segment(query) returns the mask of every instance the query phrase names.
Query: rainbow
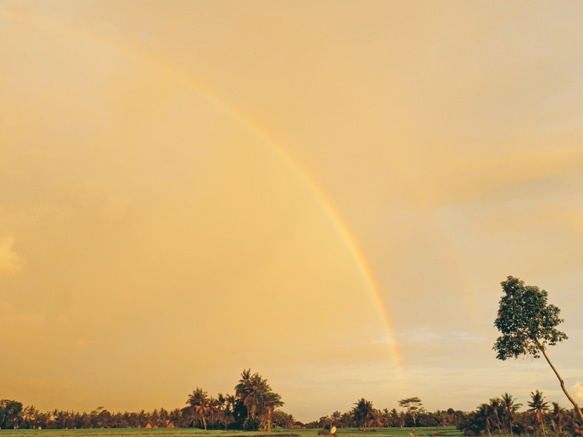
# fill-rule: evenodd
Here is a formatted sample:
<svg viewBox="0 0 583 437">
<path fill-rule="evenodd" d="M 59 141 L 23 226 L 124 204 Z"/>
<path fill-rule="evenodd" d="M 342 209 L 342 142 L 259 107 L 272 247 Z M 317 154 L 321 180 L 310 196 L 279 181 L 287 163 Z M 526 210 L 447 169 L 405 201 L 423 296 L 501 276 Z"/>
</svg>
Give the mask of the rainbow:
<svg viewBox="0 0 583 437">
<path fill-rule="evenodd" d="M 138 59 L 162 72 L 178 83 L 196 94 L 222 112 L 232 117 L 250 133 L 257 138 L 286 165 L 311 195 L 336 231 L 351 255 L 358 270 L 365 281 L 375 304 L 379 316 L 382 321 L 390 354 L 393 360 L 400 381 L 404 381 L 404 374 L 401 357 L 391 320 L 378 285 L 363 253 L 359 245 L 331 202 L 320 188 L 303 168 L 286 150 L 283 146 L 269 136 L 267 132 L 251 120 L 249 116 L 229 105 L 196 81 L 178 70 L 134 50 L 126 45 L 99 35 L 93 34 L 82 28 L 67 23 L 66 29 L 70 34 L 81 35 L 87 39 L 98 43 Z M 65 24 L 43 16 L 33 16 L 13 13 L 0 10 L 0 14 L 4 13 L 15 19 L 30 24 L 37 24 L 63 31 Z"/>
</svg>

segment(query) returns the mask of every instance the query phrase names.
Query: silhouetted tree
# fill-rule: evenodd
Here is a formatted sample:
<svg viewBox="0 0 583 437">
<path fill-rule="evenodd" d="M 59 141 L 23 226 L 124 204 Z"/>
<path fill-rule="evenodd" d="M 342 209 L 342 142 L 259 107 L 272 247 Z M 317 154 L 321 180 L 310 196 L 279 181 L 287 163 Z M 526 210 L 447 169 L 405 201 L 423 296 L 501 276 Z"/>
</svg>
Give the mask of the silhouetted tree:
<svg viewBox="0 0 583 437">
<path fill-rule="evenodd" d="M 263 378 L 257 373 L 251 374 L 251 369 L 246 369 L 242 372 L 240 381 L 235 387 L 235 398 L 240 401 L 246 409 L 247 416 L 243 426 L 248 429 L 257 429 L 260 427 L 264 428 L 269 432 L 271 429 L 271 417 L 275 408 L 282 406 L 281 396 L 277 393 L 273 392 L 267 380 Z"/>
<path fill-rule="evenodd" d="M 511 395 L 505 392 L 500 399 L 503 410 L 503 417 L 508 427 L 508 429 L 512 437 L 514 437 L 514 419 L 518 410 L 523 404 L 516 402 L 516 399 Z"/>
<path fill-rule="evenodd" d="M 188 396 L 187 403 L 191 409 L 191 413 L 194 413 L 197 418 L 201 421 L 204 429 L 206 430 L 207 428 L 206 416 L 210 409 L 210 399 L 207 392 L 198 387 Z"/>
<path fill-rule="evenodd" d="M 548 409 L 548 402 L 544 401 L 543 393 L 538 390 L 530 393 L 531 399 L 528 403 L 529 411 L 533 412 L 542 430 L 544 436 L 547 436 L 546 430 L 544 424 L 544 414 Z"/>
<path fill-rule="evenodd" d="M 399 401 L 399 406 L 406 410 L 406 414 L 410 415 L 413 421 L 413 426 L 416 426 L 417 418 L 418 414 L 424 411 L 420 398 L 416 397 L 409 397 L 411 398 L 406 398 Z"/>
<path fill-rule="evenodd" d="M 12 428 L 17 426 L 23 407 L 22 403 L 14 400 L 6 400 L 0 400 L 0 428 L 4 429 L 7 428 Z"/>
<path fill-rule="evenodd" d="M 504 360 L 512 357 L 516 358 L 522 355 L 530 355 L 537 359 L 542 354 L 560 382 L 561 388 L 574 407 L 579 419 L 583 424 L 583 414 L 579 406 L 566 389 L 562 378 L 550 360 L 546 352 L 547 347 L 567 339 L 567 335 L 555 328 L 564 321 L 559 318 L 560 308 L 547 303 L 548 293 L 535 286 L 528 286 L 520 279 L 508 276 L 507 280 L 501 283 L 504 293 L 499 303 L 498 315 L 494 323 L 496 327 L 502 334 L 496 341 L 493 348 L 497 353 L 497 359 Z"/>
<path fill-rule="evenodd" d="M 352 415 L 354 420 L 360 428 L 365 428 L 370 426 L 373 422 L 375 420 L 376 412 L 371 401 L 361 398 L 356 402 L 354 407 L 352 411 Z"/>
</svg>

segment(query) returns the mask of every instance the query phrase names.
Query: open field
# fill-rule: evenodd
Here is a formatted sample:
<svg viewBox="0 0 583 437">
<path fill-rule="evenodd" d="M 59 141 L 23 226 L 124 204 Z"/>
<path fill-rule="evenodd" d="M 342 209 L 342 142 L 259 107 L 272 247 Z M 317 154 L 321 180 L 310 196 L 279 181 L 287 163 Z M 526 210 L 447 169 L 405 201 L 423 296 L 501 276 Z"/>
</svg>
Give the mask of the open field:
<svg viewBox="0 0 583 437">
<path fill-rule="evenodd" d="M 126 428 L 128 429 L 88 429 L 66 430 L 59 429 L 53 430 L 1 430 L 0 435 L 4 437 L 72 437 L 76 436 L 83 437 L 103 437 L 107 436 L 118 437 L 140 437 L 144 436 L 151 437 L 258 437 L 272 436 L 277 437 L 314 437 L 318 435 L 318 429 L 274 430 L 270 435 L 264 432 L 234 431 L 204 431 L 196 428 L 152 429 Z M 427 428 L 417 427 L 414 432 L 412 428 L 375 428 L 368 431 L 361 431 L 355 428 L 339 429 L 336 433 L 343 437 L 395 437 L 426 436 L 459 437 L 463 434 L 453 427 Z"/>
</svg>

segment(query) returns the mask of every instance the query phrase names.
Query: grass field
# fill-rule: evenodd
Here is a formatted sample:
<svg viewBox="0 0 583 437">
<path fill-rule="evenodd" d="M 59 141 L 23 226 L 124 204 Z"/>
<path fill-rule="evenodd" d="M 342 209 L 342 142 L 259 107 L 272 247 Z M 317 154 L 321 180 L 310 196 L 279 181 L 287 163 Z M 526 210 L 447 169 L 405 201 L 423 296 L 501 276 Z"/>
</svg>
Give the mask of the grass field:
<svg viewBox="0 0 583 437">
<path fill-rule="evenodd" d="M 317 429 L 274 430 L 270 435 L 264 432 L 234 431 L 204 431 L 196 428 L 152 429 L 139 429 L 130 428 L 126 429 L 89 429 L 67 430 L 0 430 L 1 437 L 103 437 L 107 436 L 118 437 L 247 437 L 317 437 L 318 433 Z M 419 427 L 414 429 L 410 428 L 377 428 L 367 431 L 361 431 L 355 428 L 339 429 L 336 433 L 341 437 L 412 437 L 416 436 L 423 437 L 437 436 L 446 437 L 459 437 L 463 434 L 454 427 L 425 428 Z"/>
</svg>

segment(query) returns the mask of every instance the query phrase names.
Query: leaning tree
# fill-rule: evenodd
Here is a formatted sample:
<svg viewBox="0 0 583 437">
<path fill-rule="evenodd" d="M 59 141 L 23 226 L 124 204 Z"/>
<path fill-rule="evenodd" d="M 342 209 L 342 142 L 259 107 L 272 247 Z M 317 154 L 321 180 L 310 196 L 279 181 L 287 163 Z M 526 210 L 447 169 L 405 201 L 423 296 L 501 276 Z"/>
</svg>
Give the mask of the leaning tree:
<svg viewBox="0 0 583 437">
<path fill-rule="evenodd" d="M 494 324 L 502 335 L 496 340 L 493 348 L 497 353 L 497 359 L 504 360 L 511 358 L 517 358 L 522 355 L 530 355 L 537 359 L 542 354 L 559 380 L 561 388 L 574 407 L 579 419 L 583 424 L 583 414 L 579 406 L 565 388 L 565 383 L 547 355 L 547 348 L 567 339 L 567 335 L 555 328 L 563 321 L 559 316 L 560 308 L 547 303 L 548 292 L 538 287 L 527 285 L 520 279 L 509 276 L 501 283 L 504 293 L 499 303 L 498 314 Z"/>
</svg>

